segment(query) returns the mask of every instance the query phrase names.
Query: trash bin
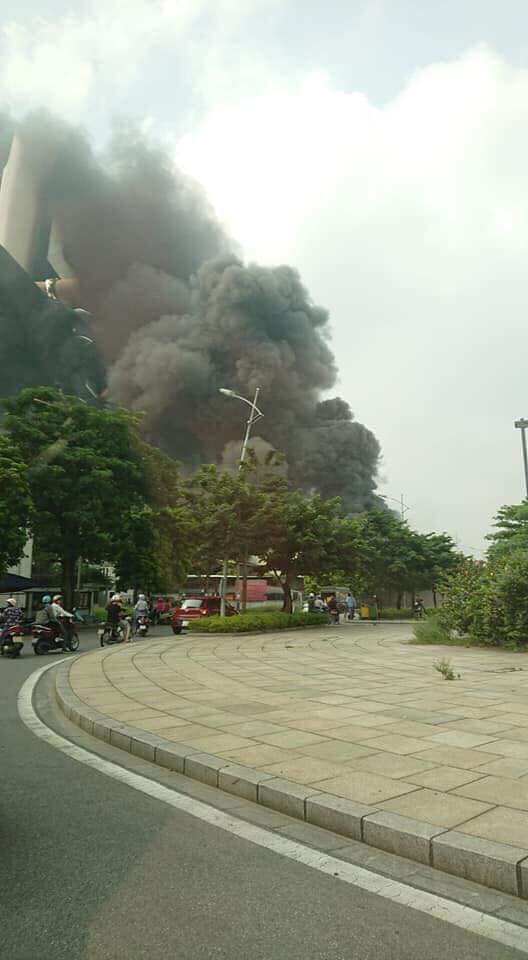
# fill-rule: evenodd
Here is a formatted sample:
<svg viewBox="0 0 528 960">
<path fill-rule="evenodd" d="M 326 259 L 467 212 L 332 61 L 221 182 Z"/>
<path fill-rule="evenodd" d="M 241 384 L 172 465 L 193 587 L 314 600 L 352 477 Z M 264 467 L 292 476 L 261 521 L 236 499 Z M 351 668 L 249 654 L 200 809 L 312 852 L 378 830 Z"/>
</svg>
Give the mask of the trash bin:
<svg viewBox="0 0 528 960">
<path fill-rule="evenodd" d="M 373 620 L 377 620 L 379 615 L 379 610 L 378 606 L 375 604 L 369 607 L 369 619 Z"/>
<path fill-rule="evenodd" d="M 369 618 L 370 608 L 366 605 L 362 605 L 360 608 L 360 619 L 364 620 L 368 620 Z"/>
</svg>

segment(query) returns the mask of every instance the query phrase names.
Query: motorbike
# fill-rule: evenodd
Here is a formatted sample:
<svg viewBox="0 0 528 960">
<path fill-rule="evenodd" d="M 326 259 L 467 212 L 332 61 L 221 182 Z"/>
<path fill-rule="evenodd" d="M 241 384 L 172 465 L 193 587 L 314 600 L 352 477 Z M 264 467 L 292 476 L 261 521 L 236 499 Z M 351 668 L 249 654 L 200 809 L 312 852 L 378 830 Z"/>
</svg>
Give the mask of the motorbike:
<svg viewBox="0 0 528 960">
<path fill-rule="evenodd" d="M 51 623 L 46 625 L 34 623 L 32 627 L 33 647 L 35 655 L 45 655 L 51 652 L 55 652 L 59 650 L 63 652 L 75 652 L 79 646 L 79 637 L 72 621 L 65 622 L 68 639 L 65 639 L 63 635 L 59 630 L 58 624 Z"/>
<path fill-rule="evenodd" d="M 136 626 L 135 632 L 138 637 L 143 638 L 147 636 L 149 627 L 149 618 L 146 614 L 142 614 L 137 617 Z"/>
<path fill-rule="evenodd" d="M 6 630 L 7 635 L 0 640 L 0 655 L 15 658 L 19 657 L 24 645 L 23 637 L 24 633 L 24 629 L 20 624 L 16 624 Z"/>
<path fill-rule="evenodd" d="M 130 629 L 131 617 L 124 617 L 117 623 L 106 622 L 98 629 L 98 635 L 101 647 L 115 643 L 120 643 L 125 641 L 126 633 L 126 628 L 125 624 L 128 624 L 128 629 Z"/>
</svg>

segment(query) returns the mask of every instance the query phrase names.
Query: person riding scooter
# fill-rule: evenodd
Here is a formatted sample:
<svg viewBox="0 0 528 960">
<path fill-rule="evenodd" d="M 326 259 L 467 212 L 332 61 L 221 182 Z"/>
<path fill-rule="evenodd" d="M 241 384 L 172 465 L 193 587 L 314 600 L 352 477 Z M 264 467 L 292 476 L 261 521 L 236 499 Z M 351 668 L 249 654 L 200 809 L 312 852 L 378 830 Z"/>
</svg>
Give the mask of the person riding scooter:
<svg viewBox="0 0 528 960">
<path fill-rule="evenodd" d="M 7 607 L 2 616 L 1 624 L 2 630 L 0 634 L 0 639 L 4 639 L 8 636 L 8 632 L 10 628 L 20 623 L 23 618 L 23 613 L 22 609 L 18 607 L 15 599 L 11 597 L 7 599 Z"/>
</svg>

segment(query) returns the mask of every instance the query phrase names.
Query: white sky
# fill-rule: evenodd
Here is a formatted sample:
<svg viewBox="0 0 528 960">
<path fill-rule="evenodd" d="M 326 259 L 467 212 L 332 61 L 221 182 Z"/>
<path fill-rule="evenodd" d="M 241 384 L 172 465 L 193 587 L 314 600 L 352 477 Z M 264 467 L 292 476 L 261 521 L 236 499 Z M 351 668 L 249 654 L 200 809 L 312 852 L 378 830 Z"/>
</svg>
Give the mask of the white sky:
<svg viewBox="0 0 528 960">
<path fill-rule="evenodd" d="M 176 160 L 204 184 L 217 211 L 250 260 L 297 265 L 314 299 L 331 309 L 334 347 L 341 371 L 338 391 L 379 438 L 384 451 L 382 491 L 397 498 L 404 492 L 411 523 L 421 529 L 447 529 L 467 549 L 480 547 L 497 507 L 522 497 L 521 443 L 512 421 L 528 413 L 526 392 L 528 209 L 528 46 L 528 5 L 515 1 L 462 0 L 445 2 L 312 0 L 101 0 L 72 4 L 50 0 L 45 15 L 33 0 L 4 0 L 4 18 L 0 33 L 0 102 L 19 114 L 42 103 L 83 124 L 102 140 L 114 116 L 136 116 L 170 147 Z"/>
</svg>

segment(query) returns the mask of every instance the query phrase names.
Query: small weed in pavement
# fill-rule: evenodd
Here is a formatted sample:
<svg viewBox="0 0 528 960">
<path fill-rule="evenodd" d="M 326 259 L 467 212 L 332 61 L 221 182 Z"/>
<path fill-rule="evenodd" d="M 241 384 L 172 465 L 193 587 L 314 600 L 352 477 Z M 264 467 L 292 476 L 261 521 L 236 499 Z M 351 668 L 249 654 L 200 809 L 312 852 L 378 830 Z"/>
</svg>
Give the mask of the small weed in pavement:
<svg viewBox="0 0 528 960">
<path fill-rule="evenodd" d="M 444 658 L 433 664 L 434 669 L 438 672 L 447 680 L 454 680 L 460 678 L 460 674 L 456 674 L 454 671 L 450 660 Z"/>
</svg>

